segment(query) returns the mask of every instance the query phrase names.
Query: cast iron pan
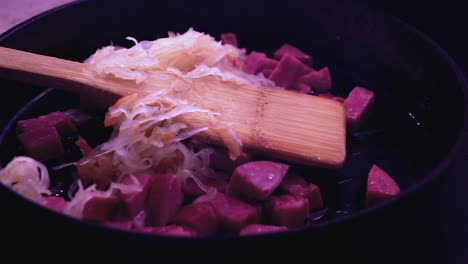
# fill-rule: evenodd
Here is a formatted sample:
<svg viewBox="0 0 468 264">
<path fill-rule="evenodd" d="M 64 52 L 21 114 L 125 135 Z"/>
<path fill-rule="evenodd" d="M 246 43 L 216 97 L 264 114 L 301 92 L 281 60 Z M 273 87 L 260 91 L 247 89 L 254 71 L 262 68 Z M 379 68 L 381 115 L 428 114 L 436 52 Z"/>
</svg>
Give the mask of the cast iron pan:
<svg viewBox="0 0 468 264">
<path fill-rule="evenodd" d="M 204 251 L 232 257 L 253 253 L 271 256 L 282 252 L 299 256 L 301 252 L 316 257 L 324 257 L 330 260 L 344 256 L 356 256 L 363 260 L 387 253 L 397 242 L 400 252 L 409 251 L 414 240 L 411 235 L 416 229 L 408 230 L 410 215 L 418 214 L 432 217 L 430 203 L 446 170 L 462 144 L 461 134 L 466 130 L 466 83 L 458 67 L 438 45 L 412 27 L 397 19 L 385 16 L 360 4 L 347 1 L 305 1 L 285 4 L 262 1 L 168 1 L 146 2 L 134 0 L 130 2 L 82 1 L 54 9 L 27 21 L 0 36 L 0 45 L 42 54 L 81 61 L 98 48 L 111 43 L 126 46 L 131 44 L 124 37 L 131 36 L 141 40 L 166 36 L 167 31 L 184 32 L 190 27 L 217 36 L 224 32 L 236 32 L 241 46 L 251 50 L 271 52 L 287 41 L 313 55 L 317 67 L 330 66 L 333 83 L 333 92 L 344 97 L 357 84 L 375 91 L 377 100 L 375 110 L 362 130 L 348 135 L 348 158 L 343 169 L 336 171 L 306 168 L 308 179 L 321 187 L 327 208 L 319 220 L 311 222 L 302 228 L 278 234 L 250 237 L 221 236 L 195 239 L 171 238 L 129 233 L 107 229 L 94 224 L 80 222 L 54 213 L 28 202 L 2 186 L 0 192 L 3 209 L 0 228 L 3 237 L 26 239 L 29 247 L 46 249 L 51 255 L 58 251 L 81 256 L 83 252 L 103 257 L 127 258 L 173 254 L 173 258 L 202 255 Z M 16 120 L 79 106 L 76 95 L 0 79 L 3 92 L 0 123 L 2 128 L 0 157 L 3 165 L 19 152 L 14 133 Z M 373 163 L 377 163 L 395 178 L 403 191 L 398 197 L 370 207 L 364 208 L 364 196 L 367 173 Z M 45 236 L 57 242 L 50 246 L 41 242 Z M 269 244 L 268 250 L 261 251 L 258 245 Z"/>
</svg>

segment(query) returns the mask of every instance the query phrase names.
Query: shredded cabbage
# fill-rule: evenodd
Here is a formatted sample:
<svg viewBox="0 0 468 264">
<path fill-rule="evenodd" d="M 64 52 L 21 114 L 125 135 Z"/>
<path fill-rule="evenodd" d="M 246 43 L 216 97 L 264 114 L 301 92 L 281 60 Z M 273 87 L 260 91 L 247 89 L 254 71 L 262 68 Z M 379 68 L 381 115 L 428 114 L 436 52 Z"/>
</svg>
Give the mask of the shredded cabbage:
<svg viewBox="0 0 468 264">
<path fill-rule="evenodd" d="M 118 190 L 123 193 L 128 193 L 140 191 L 143 189 L 139 181 L 132 175 L 132 184 L 129 185 L 112 182 L 108 190 L 104 191 L 98 190 L 95 184 L 91 185 L 85 189 L 79 179 L 77 183 L 78 190 L 72 195 L 68 194 L 71 196 L 71 200 L 64 208 L 63 212 L 68 215 L 77 218 L 81 220 L 84 206 L 90 199 L 94 197 L 98 197 L 107 198 L 114 194 L 116 190 Z"/>
<path fill-rule="evenodd" d="M 139 42 L 135 39 L 127 36 L 127 39 L 132 41 L 136 44 L 130 48 L 123 48 L 112 46 L 104 47 L 98 50 L 84 62 L 95 65 L 98 71 L 123 79 L 136 81 L 136 83 L 140 83 L 146 80 L 152 71 L 168 71 L 176 69 L 183 76 L 188 79 L 193 78 L 198 78 L 209 75 L 217 76 L 224 80 L 233 81 L 240 84 L 244 84 L 248 83 L 261 85 L 274 86 L 274 83 L 266 78 L 262 74 L 254 75 L 245 73 L 234 65 L 234 61 L 245 61 L 245 50 L 237 48 L 231 45 L 223 45 L 219 42 L 209 35 L 196 31 L 191 28 L 183 34 L 176 34 L 169 31 L 168 38 L 161 38 L 151 41 L 146 40 Z"/>
<path fill-rule="evenodd" d="M 47 168 L 41 163 L 29 157 L 19 156 L 11 160 L 4 169 L 0 170 L 0 182 L 11 188 L 13 190 L 21 195 L 38 203 L 42 203 L 42 194 L 50 195 L 51 193 L 48 188 L 50 187 L 50 181 Z"/>
</svg>

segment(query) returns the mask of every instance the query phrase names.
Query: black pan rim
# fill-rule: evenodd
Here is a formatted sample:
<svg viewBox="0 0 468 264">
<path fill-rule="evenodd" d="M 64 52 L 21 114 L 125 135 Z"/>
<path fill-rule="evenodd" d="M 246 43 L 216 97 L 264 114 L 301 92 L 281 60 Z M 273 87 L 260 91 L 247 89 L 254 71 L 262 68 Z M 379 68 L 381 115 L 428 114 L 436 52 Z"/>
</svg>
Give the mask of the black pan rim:
<svg viewBox="0 0 468 264">
<path fill-rule="evenodd" d="M 39 205 L 34 203 L 34 205 L 48 211 L 52 214 L 74 223 L 108 231 L 152 239 L 221 241 L 234 239 L 233 238 L 241 240 L 262 237 L 272 237 L 292 236 L 295 234 L 307 231 L 308 232 L 329 228 L 370 215 L 381 209 L 392 206 L 406 199 L 412 194 L 426 186 L 441 176 L 450 166 L 467 142 L 466 135 L 468 135 L 468 93 L 468 84 L 461 68 L 449 54 L 431 38 L 408 23 L 394 16 L 390 16 L 389 18 L 406 30 L 415 35 L 422 41 L 427 44 L 440 56 L 455 75 L 458 80 L 460 88 L 463 92 L 464 111 L 463 112 L 463 125 L 454 144 L 443 160 L 439 161 L 430 173 L 404 190 L 397 196 L 387 200 L 333 219 L 315 224 L 277 233 L 256 235 L 252 236 L 223 235 L 194 238 L 176 237 L 151 235 L 142 233 L 131 232 L 115 229 L 95 223 L 89 223 L 46 209 Z M 73 2 L 65 4 L 43 12 L 24 21 L 11 28 L 0 35 L 0 43 L 4 41 L 12 35 L 33 23 L 53 14 L 78 6 L 89 0 L 78 0 Z M 20 113 L 17 113 L 2 129 L 0 140 L 0 145 L 3 140 L 4 131 L 8 130 L 14 124 Z M 23 108 L 45 96 L 53 90 L 49 88 L 39 93 L 25 105 L 21 107 Z M 13 191 L 1 185 L 0 189 L 13 193 Z M 19 196 L 23 202 L 30 203 L 26 198 Z"/>
</svg>

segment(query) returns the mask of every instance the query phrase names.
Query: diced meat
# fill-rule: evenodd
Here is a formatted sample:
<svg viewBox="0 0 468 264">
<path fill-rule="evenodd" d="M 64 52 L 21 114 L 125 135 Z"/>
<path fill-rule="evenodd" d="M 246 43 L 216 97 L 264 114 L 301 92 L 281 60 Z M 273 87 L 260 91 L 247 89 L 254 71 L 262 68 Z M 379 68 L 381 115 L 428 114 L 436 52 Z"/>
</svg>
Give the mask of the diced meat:
<svg viewBox="0 0 468 264">
<path fill-rule="evenodd" d="M 48 124 L 44 122 L 43 122 L 37 118 L 33 118 L 31 119 L 21 120 L 17 122 L 17 129 L 19 133 L 28 132 L 26 131 L 31 131 L 39 129 L 43 129 L 48 127 Z"/>
<path fill-rule="evenodd" d="M 236 160 L 232 160 L 230 157 L 229 152 L 227 149 L 223 148 L 215 148 L 213 153 L 210 158 L 210 167 L 216 170 L 220 170 L 225 172 L 229 174 L 232 174 L 235 169 L 236 168 L 241 165 L 251 161 L 253 156 L 247 153 L 242 153 Z"/>
<path fill-rule="evenodd" d="M 66 205 L 67 205 L 67 201 L 62 197 L 48 196 L 41 198 L 45 201 L 44 205 L 48 208 L 54 211 L 61 213 L 63 213 L 63 210 Z"/>
<path fill-rule="evenodd" d="M 113 168 L 112 163 L 112 159 L 111 155 L 107 154 L 93 158 L 84 163 L 81 159 L 77 164 L 77 168 L 78 174 L 81 180 L 84 185 L 89 185 L 95 183 L 97 186 L 97 188 L 103 190 L 107 188 L 112 181 L 116 179 L 116 175 Z"/>
<path fill-rule="evenodd" d="M 284 231 L 288 230 L 288 228 L 284 226 L 267 225 L 257 224 L 250 224 L 252 225 L 248 225 L 241 229 L 240 234 L 241 235 L 254 235 L 259 234 L 272 233 Z"/>
<path fill-rule="evenodd" d="M 296 82 L 298 78 L 307 72 L 307 67 L 301 62 L 294 57 L 286 53 L 281 59 L 269 76 L 268 78 L 274 82 L 276 86 L 282 87 L 288 89 L 293 89 Z"/>
<path fill-rule="evenodd" d="M 318 95 L 318 96 L 331 99 L 344 103 L 345 99 L 341 97 L 335 96 L 333 94 L 329 93 L 322 93 Z"/>
<path fill-rule="evenodd" d="M 208 203 L 212 205 L 215 212 L 218 220 L 219 226 L 222 230 L 237 232 L 243 227 L 249 224 L 260 223 L 260 216 L 257 208 L 236 198 L 225 195 L 221 193 L 215 192 L 217 193 L 212 193 L 201 196 L 196 200 L 195 199 L 194 204 L 199 203 Z"/>
<path fill-rule="evenodd" d="M 373 92 L 362 87 L 356 86 L 352 90 L 349 94 L 344 103 L 346 108 L 347 118 L 347 125 L 353 132 L 359 129 L 369 114 L 373 106 L 375 97 Z"/>
<path fill-rule="evenodd" d="M 82 219 L 88 221 L 104 222 L 110 220 L 114 217 L 119 203 L 119 199 L 115 196 L 103 197 L 98 197 L 96 196 L 91 198 L 84 204 L 82 214 Z"/>
<path fill-rule="evenodd" d="M 299 196 L 287 195 L 281 195 L 277 197 L 271 197 L 268 203 L 268 207 L 270 208 L 271 220 L 273 224 L 278 225 L 285 226 L 289 228 L 298 227 L 303 225 L 305 221 L 309 214 L 309 203 L 307 199 Z"/>
<path fill-rule="evenodd" d="M 313 90 L 321 92 L 327 91 L 331 88 L 332 84 L 332 82 L 330 74 L 328 67 L 324 67 L 318 71 L 311 71 L 308 73 L 302 76 L 297 80 L 298 84 L 296 85 L 307 85 Z"/>
<path fill-rule="evenodd" d="M 244 66 L 244 71 L 247 73 L 251 74 L 255 74 L 259 72 L 260 70 L 261 61 L 267 58 L 266 54 L 264 53 L 252 51 L 248 56 L 246 59 Z"/>
<path fill-rule="evenodd" d="M 310 85 L 308 85 L 304 83 L 296 82 L 296 83 L 293 88 L 295 91 L 306 94 L 311 93 L 309 92 L 313 89 L 311 89 Z"/>
<path fill-rule="evenodd" d="M 156 175 L 152 181 L 149 194 L 146 211 L 147 211 L 147 224 L 153 226 L 162 226 L 167 225 L 181 207 L 184 198 L 180 183 L 174 174 L 159 174 L 161 175 Z"/>
<path fill-rule="evenodd" d="M 69 135 L 76 132 L 77 131 L 75 126 L 67 116 L 62 112 L 52 112 L 52 113 L 42 116 L 38 117 L 38 119 L 42 122 L 46 123 L 51 127 L 55 127 L 61 136 L 64 136 Z"/>
<path fill-rule="evenodd" d="M 141 185 L 141 189 L 139 190 L 128 192 L 119 192 L 118 196 L 121 200 L 121 209 L 120 213 L 126 217 L 133 218 L 144 209 L 145 203 L 151 184 L 152 175 L 146 174 L 138 177 L 139 184 Z M 120 182 L 126 185 L 135 185 L 133 179 L 129 176 L 124 176 Z"/>
<path fill-rule="evenodd" d="M 108 221 L 104 223 L 106 225 L 110 227 L 122 230 L 131 230 L 133 226 L 133 222 L 128 220 L 124 220 L 120 221 Z"/>
<path fill-rule="evenodd" d="M 366 201 L 367 205 L 384 200 L 397 195 L 401 191 L 398 185 L 389 174 L 388 174 L 377 165 L 373 164 L 370 171 L 369 171 L 367 184 Z"/>
<path fill-rule="evenodd" d="M 321 192 L 319 187 L 313 184 L 309 184 L 304 190 L 302 197 L 307 198 L 309 202 L 309 206 L 311 212 L 312 211 L 318 210 L 323 208 L 323 201 Z"/>
<path fill-rule="evenodd" d="M 217 217 L 212 206 L 207 203 L 197 203 L 193 204 L 187 205 L 181 208 L 172 221 L 173 223 L 190 227 L 196 231 L 200 235 L 212 235 L 216 233 L 218 226 L 217 221 Z"/>
<path fill-rule="evenodd" d="M 294 57 L 300 61 L 305 64 L 311 65 L 312 63 L 312 57 L 295 47 L 289 44 L 284 44 L 284 45 L 274 52 L 274 58 L 278 60 L 282 59 L 283 56 L 287 54 Z"/>
<path fill-rule="evenodd" d="M 190 201 L 200 196 L 205 194 L 206 192 L 201 189 L 198 185 L 192 178 L 188 178 L 182 185 L 182 189 L 184 194 L 185 199 Z M 202 183 L 209 187 L 217 188 L 215 189 L 219 192 L 220 192 L 224 193 L 228 184 L 228 179 L 219 177 L 215 178 L 203 177 L 199 177 Z"/>
<path fill-rule="evenodd" d="M 290 174 L 285 177 L 280 186 L 280 190 L 287 194 L 304 197 L 304 198 L 308 199 L 310 211 L 314 211 L 323 208 L 323 202 L 321 192 L 318 186 L 313 184 L 309 184 L 305 181 L 303 177 L 295 174 Z"/>
<path fill-rule="evenodd" d="M 303 177 L 300 176 L 294 173 L 288 173 L 288 175 L 284 178 L 279 187 L 281 191 L 290 194 L 294 195 L 299 194 L 306 188 L 308 184 Z"/>
<path fill-rule="evenodd" d="M 221 34 L 221 40 L 223 45 L 229 44 L 230 45 L 235 46 L 233 47 L 238 47 L 238 42 L 236 34 L 232 33 L 223 33 L 225 34 Z"/>
<path fill-rule="evenodd" d="M 256 74 L 260 72 L 264 73 L 269 73 L 278 65 L 278 61 L 268 58 L 265 53 L 255 52 L 251 52 L 247 58 L 245 62 L 244 69 L 245 72 L 252 74 Z"/>
<path fill-rule="evenodd" d="M 169 226 L 148 227 L 146 227 L 136 228 L 135 231 L 143 233 L 147 233 L 161 235 L 177 236 L 184 237 L 193 237 L 197 236 L 197 235 L 196 231 L 189 227 L 176 225 L 167 225 Z"/>
<path fill-rule="evenodd" d="M 289 168 L 288 165 L 276 162 L 268 161 L 254 161 L 242 165 L 236 168 L 230 180 L 229 185 L 230 191 L 231 191 L 248 200 L 266 200 L 281 183 Z"/>
<path fill-rule="evenodd" d="M 57 131 L 54 127 L 45 127 L 32 130 L 26 131 L 16 136 L 21 144 L 25 149 L 28 155 L 29 156 L 40 161 L 44 161 L 59 157 L 64 154 L 64 148 L 59 135 Z"/>
</svg>

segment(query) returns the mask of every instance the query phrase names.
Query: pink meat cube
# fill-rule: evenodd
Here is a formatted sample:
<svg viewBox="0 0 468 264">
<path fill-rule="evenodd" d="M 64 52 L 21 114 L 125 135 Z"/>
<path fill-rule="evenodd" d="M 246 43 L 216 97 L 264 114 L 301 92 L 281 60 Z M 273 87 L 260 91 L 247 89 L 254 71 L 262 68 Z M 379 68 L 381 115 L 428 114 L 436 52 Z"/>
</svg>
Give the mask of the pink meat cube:
<svg viewBox="0 0 468 264">
<path fill-rule="evenodd" d="M 146 199 L 148 195 L 151 184 L 152 175 L 146 174 L 147 175 L 142 175 L 138 177 L 138 181 L 142 189 L 128 192 L 119 192 L 118 195 L 122 202 L 121 205 L 121 215 L 132 219 L 133 218 L 144 209 Z M 129 185 L 135 185 L 135 184 L 130 176 L 124 176 L 121 181 L 122 184 Z"/>
<path fill-rule="evenodd" d="M 66 205 L 67 205 L 67 201 L 62 197 L 48 196 L 41 198 L 45 201 L 44 205 L 48 208 L 54 211 L 61 213 L 63 213 L 63 210 Z"/>
<path fill-rule="evenodd" d="M 305 64 L 311 65 L 312 63 L 312 57 L 295 47 L 289 44 L 284 44 L 284 45 L 274 52 L 274 58 L 278 60 L 279 60 L 286 54 L 287 54 L 294 57 L 300 61 Z"/>
<path fill-rule="evenodd" d="M 235 46 L 233 47 L 238 47 L 238 42 L 236 34 L 232 33 L 223 33 L 225 34 L 221 34 L 221 40 L 223 45 L 229 44 L 230 45 Z"/>
<path fill-rule="evenodd" d="M 323 201 L 321 192 L 319 187 L 313 184 L 310 184 L 304 189 L 302 197 L 307 198 L 309 202 L 309 206 L 311 212 L 312 211 L 318 210 L 323 208 Z"/>
<path fill-rule="evenodd" d="M 260 71 L 261 61 L 267 58 L 266 54 L 264 53 L 252 51 L 247 57 L 244 66 L 244 71 L 247 73 L 251 74 L 255 74 L 259 72 Z"/>
<path fill-rule="evenodd" d="M 285 226 L 266 225 L 258 224 L 250 224 L 241 229 L 240 234 L 241 235 L 254 235 L 259 234 L 272 233 L 284 231 L 288 230 L 289 229 Z"/>
<path fill-rule="evenodd" d="M 225 172 L 229 174 L 232 174 L 235 169 L 235 168 L 252 160 L 252 155 L 251 155 L 247 153 L 242 153 L 236 160 L 232 160 L 230 157 L 229 152 L 227 149 L 223 148 L 216 148 L 210 158 L 210 167 L 216 170 L 220 170 Z"/>
<path fill-rule="evenodd" d="M 265 53 L 255 52 L 251 52 L 247 58 L 245 62 L 244 69 L 244 71 L 250 74 L 256 74 L 260 72 L 264 73 L 264 74 L 271 71 L 277 66 L 278 62 L 278 61 L 268 58 Z"/>
<path fill-rule="evenodd" d="M 196 200 L 195 199 L 194 204 L 199 203 L 208 203 L 212 205 L 217 217 L 219 226 L 221 229 L 229 231 L 238 232 L 243 227 L 249 224 L 260 223 L 260 216 L 257 208 L 236 198 L 225 195 L 221 193 L 215 192 L 217 193 L 212 193 L 201 196 Z"/>
<path fill-rule="evenodd" d="M 197 203 L 184 206 L 181 208 L 172 221 L 173 223 L 190 227 L 194 230 L 200 235 L 204 236 L 208 235 L 212 235 L 216 233 L 218 227 L 217 218 L 215 212 L 213 208 L 210 204 L 206 203 Z"/>
<path fill-rule="evenodd" d="M 182 190 L 186 199 L 190 201 L 200 196 L 205 194 L 205 193 L 192 178 L 188 178 L 182 185 Z M 224 193 L 228 184 L 228 180 L 224 178 L 218 177 L 220 178 L 199 177 L 203 184 L 210 187 L 216 188 L 217 191 L 220 192 Z"/>
<path fill-rule="evenodd" d="M 311 71 L 306 74 L 301 76 L 298 80 L 298 84 L 303 84 L 307 85 L 313 90 L 322 92 L 327 91 L 331 88 L 332 84 L 332 82 L 330 74 L 328 67 L 324 67 L 318 71 Z"/>
<path fill-rule="evenodd" d="M 304 197 L 304 198 L 308 199 L 310 211 L 317 210 L 323 208 L 323 204 L 321 192 L 318 186 L 312 184 L 308 184 L 300 175 L 290 174 L 285 177 L 280 186 L 280 188 L 284 193 L 292 195 Z"/>
<path fill-rule="evenodd" d="M 115 196 L 103 197 L 98 197 L 96 196 L 91 198 L 84 204 L 82 214 L 82 218 L 83 220 L 100 222 L 104 222 L 112 219 L 116 212 L 119 203 L 119 199 Z"/>
<path fill-rule="evenodd" d="M 154 177 L 151 184 L 146 210 L 147 212 L 147 224 L 153 226 L 164 226 L 176 215 L 177 211 L 181 208 L 183 200 L 183 194 L 180 183 L 174 174 L 161 174 Z"/>
<path fill-rule="evenodd" d="M 288 175 L 284 178 L 279 187 L 282 192 L 289 194 L 296 195 L 301 194 L 308 184 L 303 177 L 300 176 L 294 173 L 288 173 Z"/>
<path fill-rule="evenodd" d="M 51 113 L 43 116 L 37 117 L 40 121 L 48 124 L 48 126 L 55 127 L 61 136 L 68 135 L 69 135 L 76 132 L 77 131 L 75 126 L 69 118 L 62 112 L 53 112 Z"/>
<path fill-rule="evenodd" d="M 29 156 L 40 161 L 44 161 L 59 157 L 64 153 L 64 148 L 59 135 L 57 131 L 54 127 L 44 127 L 33 130 L 27 131 L 17 135 L 17 137 Z"/>
<path fill-rule="evenodd" d="M 289 168 L 288 165 L 276 162 L 266 161 L 254 161 L 242 165 L 236 168 L 229 182 L 229 190 L 247 200 L 266 200 L 281 183 Z"/>
<path fill-rule="evenodd" d="M 364 88 L 356 86 L 352 90 L 349 94 L 344 103 L 346 108 L 347 118 L 347 124 L 349 128 L 353 131 L 355 131 L 359 129 L 369 114 L 373 106 L 375 97 L 373 92 Z"/>
<path fill-rule="evenodd" d="M 389 174 L 388 174 L 378 166 L 374 163 L 369 172 L 367 182 L 366 203 L 367 205 L 387 199 L 395 196 L 400 193 L 400 189 L 398 185 Z"/>
<path fill-rule="evenodd" d="M 296 82 L 298 78 L 307 72 L 307 67 L 301 62 L 294 57 L 286 53 L 281 59 L 272 72 L 268 78 L 274 82 L 276 86 L 288 89 L 293 89 Z"/>
<path fill-rule="evenodd" d="M 271 220 L 273 224 L 278 225 L 285 226 L 289 228 L 298 227 L 304 225 L 305 221 L 309 214 L 309 203 L 307 199 L 299 196 L 287 195 L 281 195 L 277 197 L 271 197 L 268 204 L 271 214 Z"/>
<path fill-rule="evenodd" d="M 37 118 L 33 118 L 31 119 L 21 120 L 17 122 L 17 129 L 19 133 L 21 133 L 38 129 L 48 128 L 48 124 L 42 121 Z"/>
</svg>

